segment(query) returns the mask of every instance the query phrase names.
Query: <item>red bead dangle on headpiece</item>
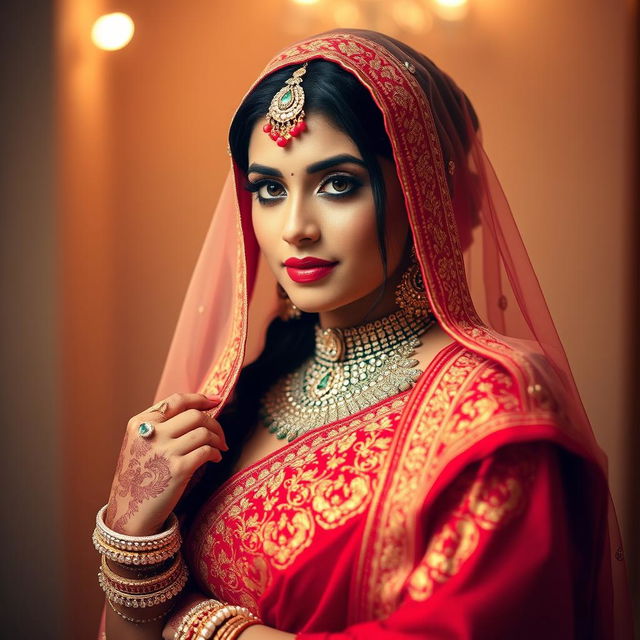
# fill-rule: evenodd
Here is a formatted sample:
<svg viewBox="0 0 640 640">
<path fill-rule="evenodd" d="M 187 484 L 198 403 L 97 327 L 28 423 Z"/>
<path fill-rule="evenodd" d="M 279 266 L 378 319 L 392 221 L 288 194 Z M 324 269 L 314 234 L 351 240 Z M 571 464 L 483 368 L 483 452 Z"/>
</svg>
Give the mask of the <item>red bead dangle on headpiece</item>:
<svg viewBox="0 0 640 640">
<path fill-rule="evenodd" d="M 306 72 L 307 63 L 302 67 L 296 70 L 286 82 L 285 86 L 276 93 L 271 102 L 270 107 L 266 116 L 267 122 L 263 127 L 263 131 L 269 135 L 280 147 L 286 147 L 292 137 L 296 137 L 307 129 L 304 119 L 305 115 L 303 108 L 305 96 L 302 86 L 302 77 Z"/>
</svg>

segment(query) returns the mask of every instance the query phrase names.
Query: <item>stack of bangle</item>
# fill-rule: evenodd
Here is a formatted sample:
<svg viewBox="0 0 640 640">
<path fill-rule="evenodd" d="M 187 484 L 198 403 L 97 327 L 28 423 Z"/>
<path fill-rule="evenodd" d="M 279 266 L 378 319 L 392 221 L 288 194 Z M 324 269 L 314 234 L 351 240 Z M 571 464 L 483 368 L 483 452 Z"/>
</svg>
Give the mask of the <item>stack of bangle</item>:
<svg viewBox="0 0 640 640">
<path fill-rule="evenodd" d="M 108 598 L 112 603 L 131 608 L 143 608 L 158 605 L 175 597 L 184 587 L 187 581 L 188 573 L 181 555 L 177 555 L 174 561 L 169 569 L 150 578 L 137 579 L 123 578 L 110 570 L 104 557 L 98 578 L 100 584 Z"/>
<path fill-rule="evenodd" d="M 236 640 L 241 633 L 251 625 L 261 624 L 263 623 L 246 608 L 222 603 L 216 600 L 207 600 L 193 607 L 183 618 L 174 636 L 175 640 Z"/>
<path fill-rule="evenodd" d="M 157 619 L 161 616 L 144 620 L 137 617 L 131 617 L 117 607 L 124 607 L 128 610 L 142 609 L 162 604 L 176 597 L 183 589 L 188 579 L 187 569 L 180 552 L 181 540 L 178 521 L 173 513 L 167 522 L 167 529 L 155 535 L 143 537 L 137 537 L 120 534 L 107 527 L 104 521 L 105 506 L 98 512 L 93 537 L 94 546 L 102 556 L 102 562 L 98 576 L 98 580 L 112 609 L 122 617 L 132 622 L 142 623 Z M 121 565 L 129 570 L 135 569 L 135 577 L 120 575 L 110 567 L 107 560 Z"/>
<path fill-rule="evenodd" d="M 120 564 L 129 565 L 139 565 L 158 564 L 170 558 L 180 550 L 181 540 L 177 518 L 173 513 L 168 520 L 169 526 L 166 530 L 154 535 L 143 537 L 135 537 L 117 533 L 108 528 L 104 522 L 105 505 L 98 513 L 96 517 L 96 527 L 93 534 L 93 542 L 97 551 L 111 560 Z"/>
</svg>

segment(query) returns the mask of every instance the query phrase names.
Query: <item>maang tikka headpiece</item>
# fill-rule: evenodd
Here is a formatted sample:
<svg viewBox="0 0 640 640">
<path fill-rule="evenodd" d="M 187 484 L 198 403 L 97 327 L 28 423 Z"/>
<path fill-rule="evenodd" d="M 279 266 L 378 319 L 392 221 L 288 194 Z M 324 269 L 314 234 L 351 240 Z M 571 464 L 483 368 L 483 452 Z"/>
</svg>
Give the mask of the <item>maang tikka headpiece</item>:
<svg viewBox="0 0 640 640">
<path fill-rule="evenodd" d="M 304 120 L 305 114 L 303 109 L 305 96 L 302 86 L 302 77 L 306 72 L 307 63 L 302 67 L 296 70 L 286 82 L 285 86 L 278 91 L 273 98 L 266 116 L 267 122 L 262 129 L 281 147 L 285 147 L 290 140 L 306 130 L 306 124 Z"/>
</svg>

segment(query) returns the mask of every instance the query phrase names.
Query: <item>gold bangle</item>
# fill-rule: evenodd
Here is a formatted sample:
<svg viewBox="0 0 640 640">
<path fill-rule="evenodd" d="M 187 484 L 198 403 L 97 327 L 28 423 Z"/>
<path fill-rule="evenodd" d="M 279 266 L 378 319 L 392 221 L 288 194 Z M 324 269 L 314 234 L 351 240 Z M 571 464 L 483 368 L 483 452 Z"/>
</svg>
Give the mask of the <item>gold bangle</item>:
<svg viewBox="0 0 640 640">
<path fill-rule="evenodd" d="M 119 590 L 109 583 L 101 571 L 98 574 L 98 581 L 105 593 L 108 600 L 128 608 L 142 608 L 154 606 L 160 604 L 177 596 L 184 587 L 188 579 L 188 572 L 185 565 L 182 563 L 180 572 L 175 581 L 163 589 L 149 593 L 141 594 L 130 594 Z"/>
<path fill-rule="evenodd" d="M 245 618 L 229 630 L 229 634 L 226 636 L 224 640 L 236 640 L 243 631 L 250 626 L 262 624 L 262 621 L 257 619 L 249 619 Z"/>
<path fill-rule="evenodd" d="M 148 552 L 164 546 L 173 538 L 181 536 L 180 535 L 178 518 L 172 512 L 166 522 L 169 524 L 168 528 L 156 534 L 145 536 L 131 536 L 114 531 L 107 526 L 104 521 L 104 516 L 108 505 L 104 505 L 98 512 L 96 516 L 96 528 L 99 532 L 101 537 L 115 547 L 125 551 L 129 551 Z"/>
<path fill-rule="evenodd" d="M 122 618 L 130 622 L 137 624 L 144 624 L 156 621 L 162 619 L 168 615 L 176 604 L 174 603 L 168 608 L 166 612 L 157 616 L 151 618 L 145 619 L 139 619 L 131 617 L 122 612 L 118 610 L 110 600 L 107 600 L 108 604 L 115 613 Z"/>
<path fill-rule="evenodd" d="M 97 528 L 93 531 L 94 547 L 96 543 L 108 549 L 126 556 L 136 556 L 144 557 L 166 553 L 166 549 L 173 548 L 176 546 L 180 546 L 181 540 L 180 536 L 175 536 L 169 539 L 161 545 L 153 548 L 139 548 L 123 549 L 116 545 L 109 539 L 104 537 Z"/>
<path fill-rule="evenodd" d="M 127 566 L 134 565 L 139 565 L 160 564 L 174 555 L 179 551 L 181 543 L 180 539 L 176 538 L 162 549 L 147 552 L 125 551 L 111 545 L 106 540 L 102 539 L 96 528 L 92 537 L 94 546 L 99 553 L 106 556 L 113 561 Z"/>
<path fill-rule="evenodd" d="M 202 619 L 206 619 L 213 612 L 224 606 L 222 603 L 214 599 L 210 599 L 199 603 L 192 607 L 183 617 L 175 635 L 174 640 L 187 640 L 193 637 L 201 623 Z"/>
<path fill-rule="evenodd" d="M 251 626 L 257 625 L 261 625 L 264 623 L 258 619 L 251 619 L 253 620 L 248 620 L 240 627 L 236 630 L 236 634 L 233 636 L 232 640 L 236 640 L 244 630 Z"/>
<path fill-rule="evenodd" d="M 107 562 L 106 556 L 102 556 L 101 567 L 101 571 L 109 583 L 121 592 L 132 594 L 147 593 L 160 590 L 177 580 L 185 562 L 180 554 L 176 554 L 175 558 L 169 568 L 161 573 L 153 575 L 149 578 L 129 578 L 119 575 L 111 570 Z"/>
<path fill-rule="evenodd" d="M 210 613 L 198 629 L 195 637 L 199 640 L 207 640 L 212 637 L 218 628 L 225 624 L 228 619 L 235 616 L 238 612 L 236 606 L 225 604 L 211 613 Z"/>
<path fill-rule="evenodd" d="M 213 640 L 227 640 L 230 634 L 237 625 L 242 623 L 247 617 L 240 615 L 238 615 L 228 620 L 221 626 L 217 629 L 215 635 L 213 636 Z"/>
</svg>

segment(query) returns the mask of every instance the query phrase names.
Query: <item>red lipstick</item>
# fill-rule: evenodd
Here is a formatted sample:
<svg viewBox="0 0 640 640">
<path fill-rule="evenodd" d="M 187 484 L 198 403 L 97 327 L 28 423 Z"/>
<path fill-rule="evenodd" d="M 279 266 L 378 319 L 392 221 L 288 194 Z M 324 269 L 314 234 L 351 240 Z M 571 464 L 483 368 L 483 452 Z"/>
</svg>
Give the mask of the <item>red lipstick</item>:
<svg viewBox="0 0 640 640">
<path fill-rule="evenodd" d="M 283 262 L 289 276 L 294 282 L 303 283 L 314 282 L 328 275 L 338 263 L 329 261 L 314 257 L 306 257 L 301 259 L 292 257 Z"/>
</svg>

